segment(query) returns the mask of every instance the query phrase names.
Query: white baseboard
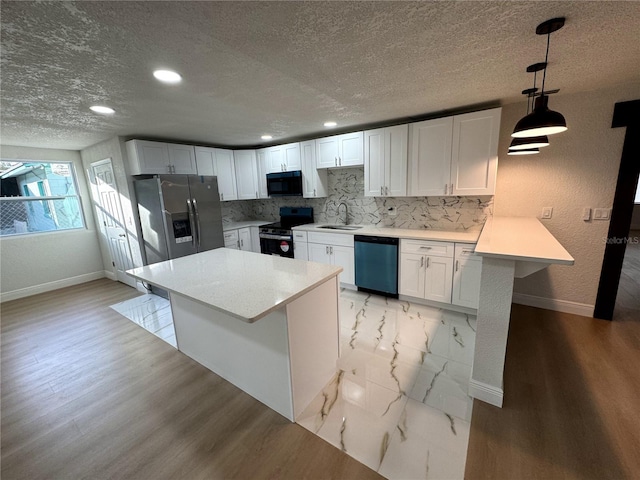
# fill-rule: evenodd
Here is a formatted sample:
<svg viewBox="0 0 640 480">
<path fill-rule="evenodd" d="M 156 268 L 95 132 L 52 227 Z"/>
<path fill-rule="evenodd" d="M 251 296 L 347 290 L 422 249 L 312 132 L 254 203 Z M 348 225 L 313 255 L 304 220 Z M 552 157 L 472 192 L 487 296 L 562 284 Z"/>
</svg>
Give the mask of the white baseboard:
<svg viewBox="0 0 640 480">
<path fill-rule="evenodd" d="M 111 271 L 108 270 L 104 270 L 104 276 L 109 279 L 115 281 L 117 281 L 117 277 L 115 273 Z"/>
<path fill-rule="evenodd" d="M 7 292 L 0 293 L 0 303 L 30 296 L 54 290 L 84 283 L 102 278 L 108 277 L 105 271 L 99 271 L 55 281 L 15 290 Z"/>
<path fill-rule="evenodd" d="M 472 397 L 490 404 L 500 408 L 502 408 L 504 394 L 503 389 L 495 387 L 473 379 L 471 379 L 469 386 L 469 395 Z"/>
<path fill-rule="evenodd" d="M 518 293 L 513 292 L 512 302 L 515 303 L 540 308 L 566 313 L 574 314 L 587 317 L 593 317 L 594 305 L 585 304 L 563 300 L 554 299 Z"/>
</svg>

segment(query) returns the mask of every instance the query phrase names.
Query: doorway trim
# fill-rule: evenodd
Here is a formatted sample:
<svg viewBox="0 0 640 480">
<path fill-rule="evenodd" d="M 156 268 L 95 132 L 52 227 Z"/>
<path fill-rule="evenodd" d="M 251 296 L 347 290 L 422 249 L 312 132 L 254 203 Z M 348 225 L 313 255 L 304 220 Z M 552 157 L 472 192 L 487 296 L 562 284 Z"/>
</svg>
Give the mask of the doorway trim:
<svg viewBox="0 0 640 480">
<path fill-rule="evenodd" d="M 626 247 L 625 240 L 628 236 L 633 212 L 634 198 L 640 172 L 640 100 L 615 103 L 612 128 L 626 127 L 624 142 L 608 233 L 598 290 L 593 317 L 612 321 Z"/>
</svg>

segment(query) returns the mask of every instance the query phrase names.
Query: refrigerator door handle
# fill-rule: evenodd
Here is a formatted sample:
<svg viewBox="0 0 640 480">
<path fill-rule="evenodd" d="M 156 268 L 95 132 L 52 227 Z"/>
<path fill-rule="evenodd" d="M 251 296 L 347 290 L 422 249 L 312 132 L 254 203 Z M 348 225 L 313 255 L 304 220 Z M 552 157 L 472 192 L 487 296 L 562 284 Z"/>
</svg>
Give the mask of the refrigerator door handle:
<svg viewBox="0 0 640 480">
<path fill-rule="evenodd" d="M 192 236 L 192 244 L 195 248 L 196 244 L 196 239 L 195 224 L 193 208 L 191 199 L 187 199 L 187 207 L 189 216 L 189 220 L 191 228 Z"/>
<path fill-rule="evenodd" d="M 201 245 L 201 227 L 199 213 L 196 199 L 194 198 L 192 201 L 193 209 L 195 213 L 195 222 L 196 226 L 197 238 L 198 247 L 202 246 Z"/>
</svg>

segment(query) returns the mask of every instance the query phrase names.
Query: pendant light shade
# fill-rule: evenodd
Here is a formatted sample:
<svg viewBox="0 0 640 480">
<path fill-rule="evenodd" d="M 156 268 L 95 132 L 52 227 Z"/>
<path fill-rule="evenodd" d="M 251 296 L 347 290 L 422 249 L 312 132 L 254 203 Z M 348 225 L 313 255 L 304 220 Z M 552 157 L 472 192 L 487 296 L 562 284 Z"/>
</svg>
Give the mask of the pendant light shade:
<svg viewBox="0 0 640 480">
<path fill-rule="evenodd" d="M 508 151 L 508 155 L 527 155 L 538 154 L 540 149 L 536 148 L 530 148 L 528 149 L 514 150 L 510 150 Z"/>
<path fill-rule="evenodd" d="M 559 133 L 567 130 L 566 120 L 561 113 L 548 109 L 548 96 L 543 94 L 536 98 L 533 112 L 524 117 L 517 123 L 511 136 L 515 138 L 521 138 L 534 137 Z"/>
<path fill-rule="evenodd" d="M 509 147 L 509 151 L 516 150 L 524 150 L 534 148 L 539 148 L 544 147 L 549 145 L 549 141 L 547 136 L 539 136 L 537 137 L 533 137 L 513 138 Z"/>
</svg>

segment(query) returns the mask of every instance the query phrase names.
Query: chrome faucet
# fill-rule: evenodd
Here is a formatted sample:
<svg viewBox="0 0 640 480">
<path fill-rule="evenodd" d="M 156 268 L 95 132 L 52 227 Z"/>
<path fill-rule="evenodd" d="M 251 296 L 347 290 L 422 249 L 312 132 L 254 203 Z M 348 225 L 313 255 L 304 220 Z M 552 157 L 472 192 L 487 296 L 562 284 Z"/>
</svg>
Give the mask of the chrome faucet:
<svg viewBox="0 0 640 480">
<path fill-rule="evenodd" d="M 344 205 L 345 209 L 345 217 L 344 224 L 347 225 L 348 223 L 348 207 L 345 202 L 341 202 L 338 206 L 337 209 L 337 213 L 339 218 L 340 212 L 340 207 Z"/>
</svg>

